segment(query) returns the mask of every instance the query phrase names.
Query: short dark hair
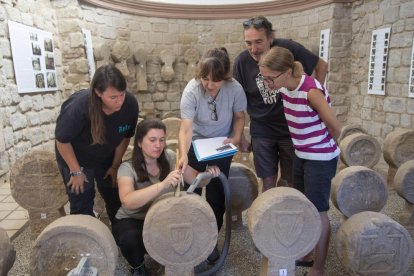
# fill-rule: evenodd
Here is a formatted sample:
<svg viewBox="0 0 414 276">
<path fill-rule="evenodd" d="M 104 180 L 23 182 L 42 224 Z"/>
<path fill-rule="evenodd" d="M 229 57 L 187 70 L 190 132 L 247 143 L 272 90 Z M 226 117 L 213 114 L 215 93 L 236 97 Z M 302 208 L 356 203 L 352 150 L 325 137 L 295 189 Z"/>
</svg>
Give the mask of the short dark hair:
<svg viewBox="0 0 414 276">
<path fill-rule="evenodd" d="M 209 50 L 203 55 L 198 64 L 198 68 L 196 78 L 198 79 L 207 77 L 211 74 L 212 81 L 216 82 L 224 80 L 230 80 L 232 77 L 230 73 L 230 61 L 228 53 L 225 47 L 216 48 Z"/>
<path fill-rule="evenodd" d="M 243 26 L 245 30 L 250 28 L 252 27 L 257 30 L 263 28 L 264 28 L 267 36 L 269 36 L 273 35 L 274 29 L 273 31 L 272 24 L 266 17 L 262 16 L 256 16 L 244 21 L 243 22 Z"/>
</svg>

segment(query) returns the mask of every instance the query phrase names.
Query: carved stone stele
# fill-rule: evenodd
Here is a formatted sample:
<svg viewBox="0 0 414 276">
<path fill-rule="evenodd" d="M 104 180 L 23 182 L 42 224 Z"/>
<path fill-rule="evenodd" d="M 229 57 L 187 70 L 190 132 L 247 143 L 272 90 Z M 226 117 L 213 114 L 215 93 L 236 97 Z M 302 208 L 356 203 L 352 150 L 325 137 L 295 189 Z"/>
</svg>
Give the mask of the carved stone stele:
<svg viewBox="0 0 414 276">
<path fill-rule="evenodd" d="M 9 271 L 12 267 L 15 261 L 16 257 L 16 250 L 15 252 L 14 247 L 11 243 L 6 231 L 2 228 L 0 228 L 0 276 L 7 276 Z"/>
<path fill-rule="evenodd" d="M 399 166 L 400 166 L 407 161 L 414 160 L 414 130 L 408 130 L 396 130 L 389 133 L 386 137 L 383 144 L 383 154 L 384 160 L 388 163 L 389 167 L 387 179 L 388 186 L 392 189 L 395 174 Z"/>
<path fill-rule="evenodd" d="M 350 124 L 342 127 L 340 137 L 339 135 L 338 141 L 337 139 L 338 144 L 346 137 L 352 134 L 359 133 L 363 134 L 367 134 L 367 130 L 363 129 L 361 125 L 357 124 Z"/>
<path fill-rule="evenodd" d="M 96 67 L 98 68 L 102 66 L 110 63 L 111 49 L 108 43 L 103 42 L 103 43 L 98 44 L 94 49 L 93 54 L 94 52 L 94 57 L 96 61 Z"/>
<path fill-rule="evenodd" d="M 386 203 L 388 196 L 388 190 L 385 180 L 374 170 L 361 166 L 352 166 L 342 170 L 332 179 L 331 194 L 331 200 L 334 205 L 344 216 L 349 217 L 357 213 L 364 211 L 373 211 L 380 212 Z"/>
<path fill-rule="evenodd" d="M 246 166 L 242 164 L 238 163 L 232 162 L 230 169 L 228 181 L 230 186 L 231 196 L 232 215 L 232 219 L 233 223 L 232 228 L 234 228 L 238 226 L 242 226 L 242 212 L 251 206 L 252 202 L 257 198 L 258 194 L 258 180 L 254 172 Z"/>
<path fill-rule="evenodd" d="M 13 197 L 18 204 L 22 207 L 29 210 L 42 212 L 55 211 L 61 208 L 67 203 L 68 199 L 63 181 L 58 169 L 54 153 L 46 151 L 32 151 L 19 158 L 11 168 L 10 180 L 11 192 Z"/>
<path fill-rule="evenodd" d="M 412 260 L 413 242 L 409 234 L 405 228 L 384 214 L 370 211 L 365 211 L 352 216 L 341 225 L 336 235 L 335 242 L 335 247 L 336 253 L 345 270 L 352 275 L 376 275 L 380 276 L 405 275 L 409 268 Z"/>
<path fill-rule="evenodd" d="M 175 58 L 176 58 L 171 51 L 167 50 L 162 50 L 160 54 L 160 58 L 162 63 L 161 74 L 162 79 L 167 82 L 168 82 L 174 79 L 175 73 L 173 67 L 174 61 L 175 63 Z"/>
<path fill-rule="evenodd" d="M 166 126 L 166 140 L 178 139 L 181 122 L 181 118 L 171 117 L 169 118 L 162 119 L 162 121 Z"/>
<path fill-rule="evenodd" d="M 369 135 L 360 133 L 354 133 L 342 139 L 339 145 L 341 150 L 340 157 L 343 162 L 348 166 L 364 166 L 370 168 L 374 167 L 378 162 L 381 156 L 381 147 L 378 141 L 373 137 Z"/>
<path fill-rule="evenodd" d="M 147 64 L 148 54 L 146 50 L 144 49 L 138 49 L 134 51 L 133 58 L 135 63 L 137 67 L 136 73 L 137 87 L 139 91 L 145 91 L 148 89 L 146 77 L 147 69 Z"/>
<path fill-rule="evenodd" d="M 89 265 L 97 268 L 99 275 L 106 276 L 113 276 L 118 260 L 118 248 L 112 235 L 107 226 L 94 217 L 87 215 L 69 215 L 56 220 L 46 227 L 35 241 L 32 252 L 30 262 L 31 275 L 43 275 L 47 276 L 62 275 L 67 275 L 68 271 L 76 267 L 83 255 L 88 257 Z"/>
<path fill-rule="evenodd" d="M 315 207 L 302 193 L 295 189 L 287 187 L 277 187 L 268 190 L 261 194 L 253 203 L 247 212 L 248 228 L 255 245 L 266 258 L 262 263 L 262 268 L 261 275 L 279 275 L 280 269 L 285 269 L 288 276 L 295 275 L 295 260 L 302 257 L 311 251 L 318 241 L 321 233 L 321 222 L 319 213 Z"/>
<path fill-rule="evenodd" d="M 218 232 L 215 216 L 209 204 L 197 194 L 186 194 L 186 192 L 181 192 L 178 196 L 174 196 L 174 193 L 168 193 L 158 198 L 151 206 L 146 216 L 143 229 L 143 240 L 148 253 L 154 260 L 165 266 L 165 275 L 194 275 L 194 267 L 204 261 L 213 250 L 217 242 Z"/>
<path fill-rule="evenodd" d="M 187 63 L 187 68 L 184 80 L 188 82 L 189 81 L 194 78 L 195 78 L 197 64 L 198 60 L 199 62 L 200 54 L 197 49 L 193 48 L 189 48 L 191 49 L 187 49 L 184 54 L 184 58 Z"/>
</svg>

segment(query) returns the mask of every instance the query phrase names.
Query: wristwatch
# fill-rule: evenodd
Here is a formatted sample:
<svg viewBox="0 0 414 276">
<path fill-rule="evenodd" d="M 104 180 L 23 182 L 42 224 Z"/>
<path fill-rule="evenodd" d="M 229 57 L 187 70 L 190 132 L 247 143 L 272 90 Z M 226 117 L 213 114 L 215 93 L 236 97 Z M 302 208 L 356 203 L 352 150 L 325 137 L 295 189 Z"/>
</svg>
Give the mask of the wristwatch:
<svg viewBox="0 0 414 276">
<path fill-rule="evenodd" d="M 78 171 L 72 172 L 71 170 L 70 174 L 69 172 L 70 176 L 76 176 L 74 177 L 79 176 L 81 176 L 83 171 L 83 167 L 80 167 L 80 171 Z"/>
</svg>

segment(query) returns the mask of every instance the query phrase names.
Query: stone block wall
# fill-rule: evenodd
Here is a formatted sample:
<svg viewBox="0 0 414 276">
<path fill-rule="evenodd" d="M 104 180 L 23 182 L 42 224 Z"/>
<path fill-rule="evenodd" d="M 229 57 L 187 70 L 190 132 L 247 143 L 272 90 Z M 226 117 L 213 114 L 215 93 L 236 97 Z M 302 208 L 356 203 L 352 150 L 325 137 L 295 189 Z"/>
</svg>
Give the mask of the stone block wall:
<svg viewBox="0 0 414 276">
<path fill-rule="evenodd" d="M 349 112 L 347 118 L 347 123 L 358 123 L 372 135 L 378 139 L 381 144 L 388 133 L 396 129 L 414 129 L 414 98 L 408 98 L 409 75 L 414 29 L 414 1 L 398 0 L 386 0 L 384 1 L 354 1 L 352 12 L 352 22 L 351 53 L 349 57 L 351 72 L 351 79 L 350 88 L 347 94 L 349 105 Z M 385 96 L 373 95 L 368 94 L 368 71 L 372 30 L 389 27 L 391 31 L 385 92 Z"/>
<path fill-rule="evenodd" d="M 8 20 L 14 21 L 48 31 L 53 34 L 54 46 L 56 55 L 55 62 L 59 83 L 62 83 L 62 79 L 63 73 L 61 64 L 60 45 L 60 40 L 58 35 L 56 14 L 54 9 L 51 6 L 49 0 L 27 0 L 23 1 L 9 0 L 1 0 L 0 3 L 0 178 L 2 181 L 7 178 L 10 166 L 14 163 L 17 158 L 23 155 L 28 151 L 34 149 L 38 149 L 53 150 L 55 121 L 62 101 L 62 95 L 60 91 L 54 92 L 18 94 L 16 85 L 8 27 Z"/>
</svg>

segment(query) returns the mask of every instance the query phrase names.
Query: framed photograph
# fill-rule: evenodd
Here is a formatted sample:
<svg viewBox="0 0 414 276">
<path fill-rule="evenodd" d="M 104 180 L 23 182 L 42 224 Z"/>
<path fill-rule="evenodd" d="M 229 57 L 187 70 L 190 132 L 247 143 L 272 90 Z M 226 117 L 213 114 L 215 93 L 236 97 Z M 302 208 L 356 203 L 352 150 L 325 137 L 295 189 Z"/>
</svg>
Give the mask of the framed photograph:
<svg viewBox="0 0 414 276">
<path fill-rule="evenodd" d="M 8 21 L 11 45 L 13 62 L 18 90 L 19 93 L 31 93 L 53 91 L 57 90 L 55 59 L 53 45 L 52 33 L 48 32 L 25 25 L 12 21 Z"/>
</svg>

